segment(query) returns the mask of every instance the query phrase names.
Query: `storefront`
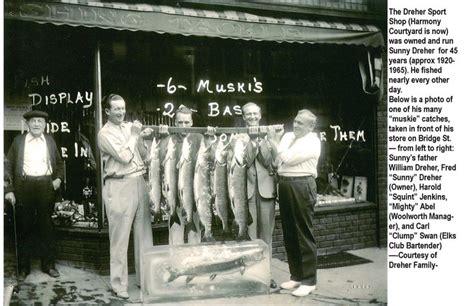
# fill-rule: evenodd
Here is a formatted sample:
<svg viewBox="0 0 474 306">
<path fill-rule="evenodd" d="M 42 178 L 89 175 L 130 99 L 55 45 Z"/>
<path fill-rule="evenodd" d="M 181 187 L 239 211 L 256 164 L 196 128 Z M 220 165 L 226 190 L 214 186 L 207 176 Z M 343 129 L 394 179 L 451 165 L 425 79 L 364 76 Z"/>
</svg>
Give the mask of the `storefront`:
<svg viewBox="0 0 474 306">
<path fill-rule="evenodd" d="M 349 23 L 267 17 L 235 11 L 190 9 L 155 5 L 133 5 L 65 0 L 53 3 L 27 1 L 23 3 L 7 2 L 5 10 L 5 152 L 15 135 L 25 129 L 20 116 L 26 109 L 46 110 L 51 115 L 47 130 L 57 141 L 65 161 L 66 177 L 62 192 L 64 203 L 74 203 L 73 208 L 77 209 L 74 219 L 57 218 L 59 259 L 106 273 L 108 248 L 107 223 L 101 199 L 101 165 L 95 137 L 105 118 L 101 109 L 100 96 L 116 92 L 127 100 L 127 120 L 137 119 L 148 125 L 171 124 L 175 109 L 182 104 L 195 110 L 194 126 L 242 126 L 241 106 L 251 100 L 262 107 L 262 124 L 284 124 L 288 130 L 298 109 L 312 109 L 319 117 L 317 129 L 323 144 L 323 152 L 318 166 L 320 202 L 316 209 L 315 224 L 321 254 L 378 245 L 379 215 L 378 161 L 380 149 L 377 143 L 377 108 L 382 92 L 381 59 L 383 40 L 381 32 L 373 26 Z M 155 221 L 155 244 L 167 243 L 167 223 Z M 281 230 L 277 225 L 274 248 L 276 256 L 284 257 Z"/>
</svg>

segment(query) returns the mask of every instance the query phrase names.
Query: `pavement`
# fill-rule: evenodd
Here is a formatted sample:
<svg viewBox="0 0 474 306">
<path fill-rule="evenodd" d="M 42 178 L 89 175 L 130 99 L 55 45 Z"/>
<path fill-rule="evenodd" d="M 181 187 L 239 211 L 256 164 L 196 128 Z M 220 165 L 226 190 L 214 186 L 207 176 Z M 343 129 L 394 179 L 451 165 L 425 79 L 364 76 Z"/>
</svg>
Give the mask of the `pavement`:
<svg viewBox="0 0 474 306">
<path fill-rule="evenodd" d="M 367 248 L 348 252 L 373 261 L 369 263 L 330 269 L 319 269 L 317 288 L 313 293 L 306 297 L 295 297 L 291 295 L 291 291 L 282 289 L 272 290 L 270 294 L 239 297 L 232 297 L 162 303 L 156 305 L 375 305 L 387 305 L 387 253 L 386 248 Z M 115 297 L 109 285 L 109 277 L 63 265 L 57 263 L 57 268 L 61 275 L 59 278 L 55 279 L 41 272 L 37 267 L 33 266 L 33 271 L 19 287 L 18 293 L 13 294 L 10 305 L 87 305 L 96 304 L 125 305 L 142 304 L 140 289 L 135 285 L 136 281 L 135 273 L 129 276 L 129 299 L 125 300 Z M 288 280 L 290 276 L 287 263 L 274 258 L 272 262 L 272 276 L 278 284 Z M 4 276 L 4 288 L 10 284 L 14 284 L 14 266 L 8 264 L 8 258 L 6 258 Z"/>
</svg>

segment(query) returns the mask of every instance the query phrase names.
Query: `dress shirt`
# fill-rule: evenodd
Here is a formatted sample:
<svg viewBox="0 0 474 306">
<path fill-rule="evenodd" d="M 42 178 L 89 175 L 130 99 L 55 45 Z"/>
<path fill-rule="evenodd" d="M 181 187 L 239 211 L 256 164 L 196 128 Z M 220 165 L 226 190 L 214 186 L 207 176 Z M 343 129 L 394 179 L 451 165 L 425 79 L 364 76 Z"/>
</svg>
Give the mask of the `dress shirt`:
<svg viewBox="0 0 474 306">
<path fill-rule="evenodd" d="M 145 169 L 143 159 L 147 156 L 141 156 L 140 152 L 138 149 L 138 142 L 133 149 L 130 140 L 132 123 L 128 122 L 117 125 L 108 121 L 99 132 L 98 139 L 99 148 L 103 155 L 103 161 L 105 162 L 104 171 L 105 177 L 110 176 L 118 176 L 134 174 L 139 175 L 145 173 Z"/>
<path fill-rule="evenodd" d="M 309 176 L 317 177 L 317 168 L 318 160 L 320 155 L 321 147 L 320 141 L 318 137 L 315 133 L 311 132 L 300 138 L 296 138 L 293 132 L 287 133 L 283 136 L 278 149 L 278 174 L 282 176 Z"/>
<path fill-rule="evenodd" d="M 25 139 L 25 146 L 23 166 L 23 171 L 25 175 L 30 176 L 39 176 L 50 175 L 52 173 L 48 154 L 48 150 L 45 137 L 42 133 L 40 137 L 34 137 L 32 134 L 28 133 Z"/>
</svg>

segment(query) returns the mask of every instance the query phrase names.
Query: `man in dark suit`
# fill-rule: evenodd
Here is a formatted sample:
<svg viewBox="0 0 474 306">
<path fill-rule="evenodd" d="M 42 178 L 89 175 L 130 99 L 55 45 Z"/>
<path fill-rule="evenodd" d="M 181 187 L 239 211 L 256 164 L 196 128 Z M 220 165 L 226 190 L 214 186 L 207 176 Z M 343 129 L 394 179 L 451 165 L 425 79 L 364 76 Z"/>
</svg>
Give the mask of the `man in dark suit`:
<svg viewBox="0 0 474 306">
<path fill-rule="evenodd" d="M 39 251 L 42 271 L 53 277 L 59 277 L 59 273 L 55 268 L 53 227 L 50 219 L 53 211 L 55 194 L 64 178 L 63 162 L 54 139 L 48 135 L 44 134 L 48 113 L 34 110 L 23 114 L 29 129 L 28 133 L 17 136 L 9 149 L 7 156 L 10 166 L 5 169 L 14 182 L 5 189 L 5 199 L 16 206 L 18 257 L 18 266 L 20 274 L 20 278 L 24 279 L 31 272 L 31 255 L 35 253 L 36 240 L 39 245 Z M 38 238 L 34 239 L 37 232 Z"/>
</svg>

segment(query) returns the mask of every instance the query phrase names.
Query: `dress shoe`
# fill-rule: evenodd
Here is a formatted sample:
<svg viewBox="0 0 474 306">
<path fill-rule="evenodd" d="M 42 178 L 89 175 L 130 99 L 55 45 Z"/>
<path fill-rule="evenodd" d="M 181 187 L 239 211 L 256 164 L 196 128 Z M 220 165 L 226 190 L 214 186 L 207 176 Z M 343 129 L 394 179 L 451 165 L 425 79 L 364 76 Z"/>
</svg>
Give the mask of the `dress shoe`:
<svg viewBox="0 0 474 306">
<path fill-rule="evenodd" d="M 276 289 L 278 287 L 276 282 L 274 281 L 276 280 L 271 279 L 270 286 L 271 289 Z"/>
<path fill-rule="evenodd" d="M 301 283 L 296 281 L 291 280 L 286 282 L 285 282 L 279 285 L 283 289 L 289 290 L 297 288 Z"/>
<path fill-rule="evenodd" d="M 50 269 L 47 271 L 45 273 L 54 278 L 58 278 L 60 276 L 59 272 L 56 269 L 52 268 L 54 269 Z"/>
<path fill-rule="evenodd" d="M 119 292 L 115 292 L 116 296 L 123 299 L 128 299 L 129 297 L 129 295 L 127 291 L 123 291 Z"/>
<path fill-rule="evenodd" d="M 316 287 L 315 285 L 313 286 L 302 285 L 297 288 L 299 289 L 297 289 L 291 293 L 293 296 L 302 297 L 309 295 L 312 291 L 316 289 Z"/>
</svg>

